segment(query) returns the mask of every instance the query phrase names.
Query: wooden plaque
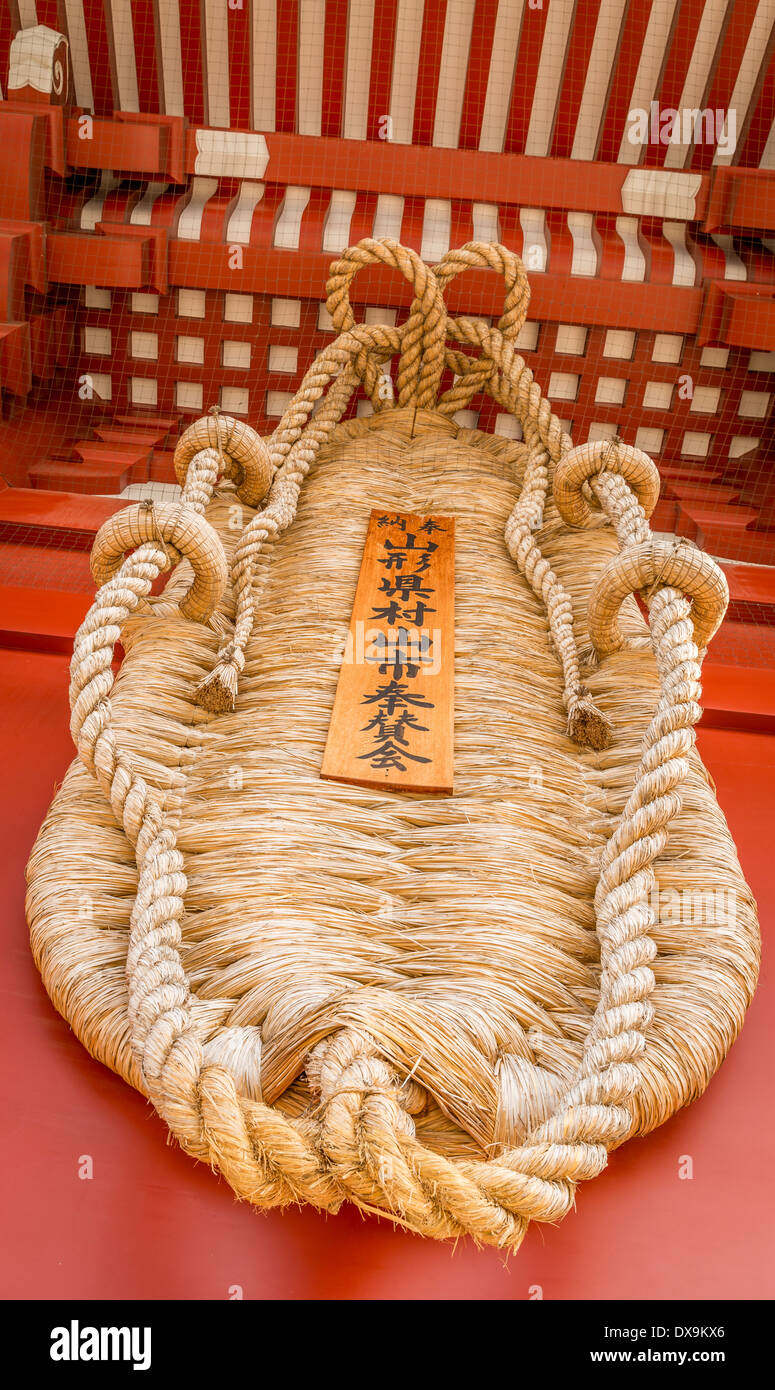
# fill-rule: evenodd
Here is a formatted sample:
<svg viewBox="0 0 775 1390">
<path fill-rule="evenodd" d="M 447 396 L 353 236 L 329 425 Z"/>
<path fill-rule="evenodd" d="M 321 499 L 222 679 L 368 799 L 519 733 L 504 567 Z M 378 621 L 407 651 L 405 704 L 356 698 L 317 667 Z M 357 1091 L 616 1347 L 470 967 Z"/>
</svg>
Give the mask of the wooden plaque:
<svg viewBox="0 0 775 1390">
<path fill-rule="evenodd" d="M 398 791 L 451 794 L 453 790 L 454 684 L 454 518 L 375 509 L 371 513 L 346 645 L 320 774 L 325 779 Z"/>
</svg>

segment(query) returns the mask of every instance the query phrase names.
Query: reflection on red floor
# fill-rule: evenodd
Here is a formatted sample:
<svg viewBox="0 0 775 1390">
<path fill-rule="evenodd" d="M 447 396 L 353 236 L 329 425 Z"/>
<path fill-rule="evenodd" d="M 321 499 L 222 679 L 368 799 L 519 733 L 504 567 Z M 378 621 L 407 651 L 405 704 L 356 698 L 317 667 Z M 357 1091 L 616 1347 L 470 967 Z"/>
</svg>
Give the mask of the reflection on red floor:
<svg viewBox="0 0 775 1390">
<path fill-rule="evenodd" d="M 580 1187 L 577 1210 L 558 1227 L 533 1227 L 520 1252 L 510 1259 L 462 1241 L 455 1249 L 417 1238 L 351 1210 L 329 1219 L 307 1210 L 262 1215 L 236 1202 L 227 1186 L 165 1141 L 165 1127 L 140 1097 L 86 1054 L 47 999 L 29 954 L 23 911 L 23 866 L 54 787 L 72 757 L 67 724 L 67 659 L 64 655 L 1 651 L 0 668 L 5 784 L 1 849 L 5 890 L 2 928 L 3 1112 L 7 1122 L 3 1154 L 4 1297 L 227 1299 L 236 1284 L 248 1299 L 528 1299 L 540 1288 L 545 1299 L 768 1298 L 775 1293 L 771 1255 L 775 1124 L 767 1098 L 775 1018 L 766 971 L 744 1033 L 703 1099 L 652 1136 L 616 1152 L 604 1177 Z M 703 729 L 699 740 L 759 904 L 765 941 L 775 899 L 775 865 L 770 832 L 775 810 L 775 738 L 763 733 Z M 93 1180 L 78 1179 L 79 1157 L 93 1157 Z M 693 1157 L 694 1179 L 679 1180 L 679 1159 Z"/>
<path fill-rule="evenodd" d="M 58 394 L 52 391 L 47 401 L 28 405 L 12 419 L 3 420 L 0 448 L 0 474 L 10 486 L 27 486 L 28 467 L 52 449 L 68 450 L 71 444 L 89 426 L 93 412 L 82 404 L 68 383 Z"/>
</svg>

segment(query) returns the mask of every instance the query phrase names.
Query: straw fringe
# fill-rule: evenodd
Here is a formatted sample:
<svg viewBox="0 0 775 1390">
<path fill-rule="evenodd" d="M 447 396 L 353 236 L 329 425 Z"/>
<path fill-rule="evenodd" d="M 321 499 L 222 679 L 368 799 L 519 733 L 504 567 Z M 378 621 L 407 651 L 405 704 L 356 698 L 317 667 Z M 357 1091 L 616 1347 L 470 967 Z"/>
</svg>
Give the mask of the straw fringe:
<svg viewBox="0 0 775 1390">
<path fill-rule="evenodd" d="M 198 684 L 195 691 L 195 700 L 200 707 L 213 713 L 232 712 L 235 707 L 239 676 L 245 665 L 245 655 L 231 640 L 219 653 L 217 662 L 209 673 Z"/>
<path fill-rule="evenodd" d="M 196 700 L 200 707 L 213 713 L 232 712 L 235 708 L 240 668 L 233 656 L 226 656 L 221 654 L 212 670 L 196 687 Z M 233 651 L 233 644 L 230 644 L 229 651 Z"/>
</svg>

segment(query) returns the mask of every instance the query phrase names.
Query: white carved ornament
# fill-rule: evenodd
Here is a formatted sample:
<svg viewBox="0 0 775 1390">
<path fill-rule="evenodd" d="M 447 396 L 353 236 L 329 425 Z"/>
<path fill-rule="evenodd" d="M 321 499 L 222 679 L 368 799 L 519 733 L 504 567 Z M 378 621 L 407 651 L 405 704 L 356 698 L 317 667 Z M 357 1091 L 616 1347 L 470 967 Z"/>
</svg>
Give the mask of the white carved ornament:
<svg viewBox="0 0 775 1390">
<path fill-rule="evenodd" d="M 68 41 L 64 35 L 44 25 L 37 25 L 18 31 L 11 43 L 9 57 L 9 91 L 31 86 L 36 91 L 49 95 L 61 102 L 66 101 L 69 75 L 68 68 Z"/>
</svg>

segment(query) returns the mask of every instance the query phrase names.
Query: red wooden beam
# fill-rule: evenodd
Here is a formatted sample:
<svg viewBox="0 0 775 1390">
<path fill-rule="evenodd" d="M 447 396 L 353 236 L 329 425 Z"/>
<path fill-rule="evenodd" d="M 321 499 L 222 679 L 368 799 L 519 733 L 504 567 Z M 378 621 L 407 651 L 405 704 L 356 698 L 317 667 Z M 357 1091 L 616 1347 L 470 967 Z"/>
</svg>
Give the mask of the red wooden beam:
<svg viewBox="0 0 775 1390">
<path fill-rule="evenodd" d="M 24 230 L 6 230 L 7 226 L 19 228 L 24 224 L 0 223 L 0 322 L 20 320 L 24 317 L 24 289 L 29 280 L 30 245 Z"/>
<path fill-rule="evenodd" d="M 53 106 L 46 103 L 45 99 L 37 101 L 21 99 L 9 92 L 8 102 L 0 108 L 3 114 L 27 114 L 41 119 L 46 122 L 48 130 L 45 157 L 45 165 L 62 178 L 66 173 L 64 127 L 65 115 L 63 106 Z"/>
<path fill-rule="evenodd" d="M 0 646 L 50 652 L 71 652 L 75 633 L 85 617 L 92 603 L 92 595 L 88 593 L 73 593 L 48 589 L 1 585 L 0 590 L 0 606 L 3 615 L 0 621 Z"/>
<path fill-rule="evenodd" d="M 738 293 L 729 296 L 728 311 L 725 315 L 722 327 L 725 343 L 770 351 L 775 350 L 775 289 L 770 289 L 768 294 L 745 296 Z"/>
<path fill-rule="evenodd" d="M 39 222 L 31 222 L 0 218 L 0 238 L 13 238 L 20 250 L 21 238 L 26 246 L 26 260 L 24 264 L 24 283 L 36 290 L 39 294 L 45 295 L 47 291 L 45 256 L 44 226 Z"/>
<path fill-rule="evenodd" d="M 530 318 L 679 333 L 694 333 L 702 306 L 703 290 L 660 285 L 658 292 L 648 283 L 616 283 L 615 294 L 602 294 L 599 279 L 555 274 L 537 274 L 530 277 L 531 293 Z M 180 241 L 169 243 L 169 280 L 171 285 L 248 293 L 274 294 L 280 284 L 286 296 L 322 300 L 332 258 L 329 253 L 243 246 L 241 271 L 229 268 L 229 246 Z M 503 304 L 503 281 L 493 272 L 482 270 L 463 273 L 448 286 L 444 299 L 452 313 L 500 314 Z M 409 305 L 412 290 L 401 275 L 376 266 L 362 269 L 351 285 L 351 299 L 359 304 Z"/>
<path fill-rule="evenodd" d="M 104 522 L 126 503 L 122 499 L 75 496 L 71 493 L 54 491 L 42 492 L 24 487 L 5 487 L 0 484 L 0 539 L 8 540 L 31 535 L 34 542 L 40 539 L 41 545 L 62 544 L 62 533 L 83 538 L 83 547 L 88 549 L 94 536 Z M 52 533 L 56 536 L 55 543 L 50 539 Z"/>
<path fill-rule="evenodd" d="M 631 168 L 625 165 L 466 150 L 399 145 L 386 141 L 363 142 L 280 133 L 265 133 L 270 157 L 264 177 L 274 182 L 370 191 L 407 196 L 451 198 L 521 206 L 621 214 L 622 208 L 621 189 Z M 703 216 L 711 180 L 705 175 L 696 197 L 696 216 Z M 193 170 L 194 132 L 189 130 L 187 168 Z"/>
<path fill-rule="evenodd" d="M 29 325 L 25 323 L 0 324 L 0 387 L 18 396 L 24 396 L 31 390 L 32 382 Z"/>
<path fill-rule="evenodd" d="M 622 164 L 534 157 L 469 150 L 399 145 L 386 140 L 357 141 L 264 131 L 270 162 L 261 177 L 274 183 L 348 189 L 423 198 L 437 197 L 614 214 L 622 213 L 621 188 L 631 168 Z M 123 112 L 113 120 L 94 119 L 90 139 L 79 138 L 83 127 L 76 116 L 68 121 L 66 145 L 68 165 L 82 168 L 108 168 L 151 175 L 165 174 L 177 183 L 196 171 L 197 131 L 176 118 Z M 695 200 L 697 219 L 705 215 L 712 180 L 705 174 Z M 246 165 L 244 177 L 252 177 L 251 169 Z"/>
<path fill-rule="evenodd" d="M 775 726 L 775 673 L 771 670 L 735 664 L 722 664 L 713 662 L 711 646 L 711 658 L 703 664 L 702 727 L 774 730 Z"/>
<path fill-rule="evenodd" d="M 162 143 L 165 150 L 165 161 L 164 172 L 175 183 L 183 185 L 186 181 L 185 163 L 187 118 L 154 113 L 139 113 L 124 111 L 117 111 L 114 116 L 117 121 L 133 125 L 158 125 L 165 133 Z"/>
<path fill-rule="evenodd" d="M 43 177 L 49 133 L 46 116 L 12 110 L 12 103 L 4 102 L 0 107 L 0 217 L 25 221 L 37 221 L 43 218 Z"/>
<path fill-rule="evenodd" d="M 99 235 L 139 239 L 150 246 L 150 265 L 148 286 L 157 293 L 166 294 L 168 290 L 167 265 L 167 229 L 163 227 L 154 227 L 99 221 L 95 229 Z"/>
<path fill-rule="evenodd" d="M 74 320 L 69 306 L 64 305 L 57 307 L 51 307 L 45 312 L 31 315 L 29 321 L 32 374 L 42 380 L 49 380 L 57 366 L 65 367 L 73 357 Z"/>
</svg>

